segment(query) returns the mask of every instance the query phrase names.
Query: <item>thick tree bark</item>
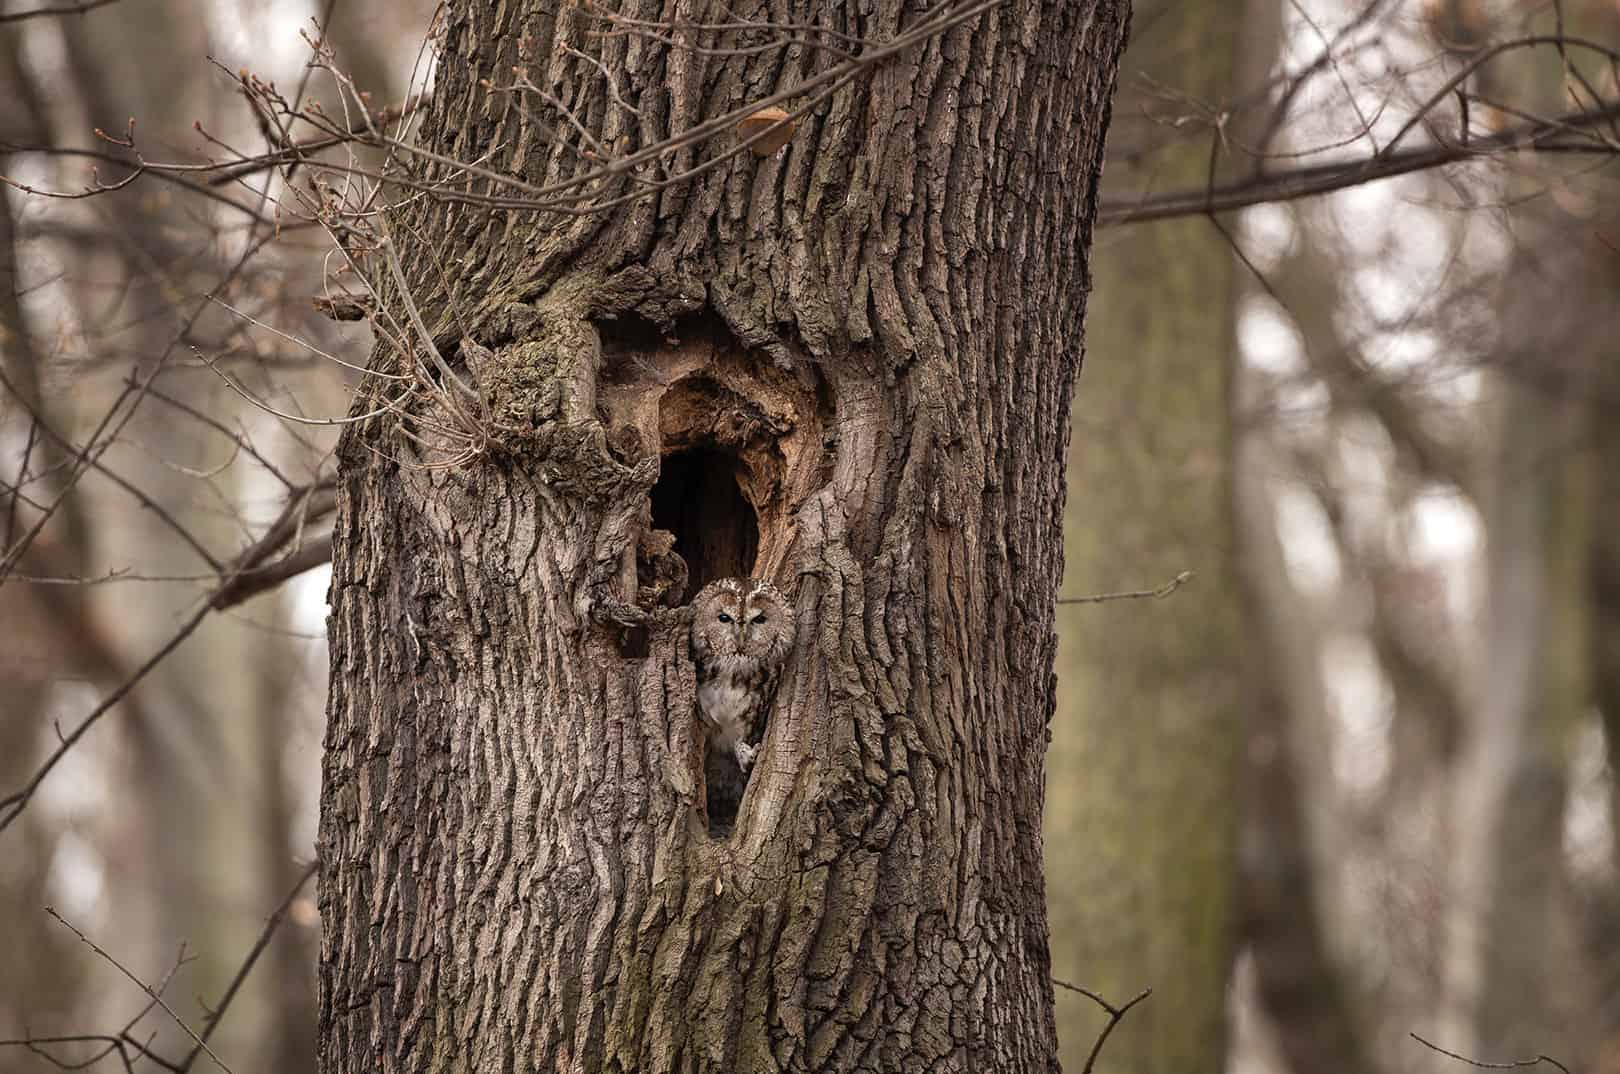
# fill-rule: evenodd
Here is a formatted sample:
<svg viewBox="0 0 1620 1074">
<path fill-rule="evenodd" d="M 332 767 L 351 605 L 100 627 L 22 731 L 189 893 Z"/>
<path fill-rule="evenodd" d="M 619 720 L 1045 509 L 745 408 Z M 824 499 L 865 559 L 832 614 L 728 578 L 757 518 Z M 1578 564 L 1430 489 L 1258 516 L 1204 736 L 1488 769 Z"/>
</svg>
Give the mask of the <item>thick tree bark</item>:
<svg viewBox="0 0 1620 1074">
<path fill-rule="evenodd" d="M 1039 831 L 1070 392 L 1078 366 L 1096 176 L 1126 12 L 1122 1 L 1011 0 L 843 86 L 774 157 L 744 157 L 610 214 L 540 218 L 422 197 L 397 212 L 390 227 L 446 356 L 458 338 L 502 431 L 483 457 L 429 469 L 394 415 L 355 426 L 345 435 L 331 598 L 332 681 L 321 828 L 321 1067 L 324 1071 L 541 1070 L 1056 1070 Z M 571 150 L 546 141 L 544 105 L 499 92 L 516 64 L 608 145 L 632 149 L 807 79 L 839 58 L 807 47 L 715 57 L 632 34 L 597 38 L 582 11 L 531 2 L 451 5 L 424 139 L 432 150 L 545 182 L 583 167 Z M 800 630 L 734 830 L 721 838 L 707 826 L 686 617 L 658 602 L 670 533 L 695 585 L 739 569 L 777 581 L 794 596 Z M 857 9 L 823 0 L 748 11 L 624 1 L 621 14 L 658 21 L 754 17 L 884 41 L 928 14 L 907 2 Z M 638 115 L 611 106 L 601 68 L 611 72 Z M 723 151 L 713 143 L 680 153 L 671 172 Z M 683 44 L 739 45 L 682 27 Z M 701 497 L 705 511 L 660 509 Z"/>
</svg>

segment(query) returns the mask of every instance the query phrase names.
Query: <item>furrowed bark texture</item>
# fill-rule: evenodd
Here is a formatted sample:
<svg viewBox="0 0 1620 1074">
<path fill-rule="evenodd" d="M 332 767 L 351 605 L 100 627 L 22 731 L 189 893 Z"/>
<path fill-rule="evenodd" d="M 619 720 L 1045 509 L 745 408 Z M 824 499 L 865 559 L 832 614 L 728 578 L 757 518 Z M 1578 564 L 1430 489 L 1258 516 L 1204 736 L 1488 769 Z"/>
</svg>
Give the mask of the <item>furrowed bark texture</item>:
<svg viewBox="0 0 1620 1074">
<path fill-rule="evenodd" d="M 321 824 L 321 1070 L 326 1071 L 1026 1071 L 1056 1069 L 1039 832 L 1070 391 L 1078 368 L 1095 179 L 1126 12 L 1124 3 L 1011 0 L 848 83 L 808 114 L 788 147 L 761 161 L 746 154 L 654 197 L 593 216 L 538 216 L 420 197 L 393 214 L 390 229 L 440 348 L 489 398 L 498 442 L 480 458 L 440 467 L 393 415 L 354 426 L 345 438 L 331 597 L 332 685 Z M 691 30 L 604 37 L 583 11 L 531 1 L 450 5 L 425 145 L 545 184 L 584 165 L 547 137 L 569 127 L 542 98 L 505 93 L 514 67 L 622 153 L 808 79 L 841 57 L 808 46 L 711 56 L 684 46 L 735 49 L 758 39 Z M 800 626 L 735 827 L 716 835 L 705 818 L 701 737 L 671 539 L 690 583 L 751 568 L 793 597 Z M 665 22 L 769 18 L 884 42 L 930 14 L 911 4 L 780 3 L 766 10 L 624 2 L 620 14 Z M 725 140 L 679 153 L 670 174 L 723 152 Z M 660 518 L 653 504 L 714 504 Z"/>
</svg>

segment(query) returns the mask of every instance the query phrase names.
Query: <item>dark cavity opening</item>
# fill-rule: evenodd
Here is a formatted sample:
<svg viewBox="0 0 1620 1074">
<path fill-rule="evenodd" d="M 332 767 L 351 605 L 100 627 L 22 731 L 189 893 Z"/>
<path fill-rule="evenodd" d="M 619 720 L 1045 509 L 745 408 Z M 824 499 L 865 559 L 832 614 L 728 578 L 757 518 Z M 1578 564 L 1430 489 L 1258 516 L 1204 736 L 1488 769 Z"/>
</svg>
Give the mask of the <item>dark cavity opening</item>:
<svg viewBox="0 0 1620 1074">
<path fill-rule="evenodd" d="M 742 493 L 738 479 L 739 461 L 732 455 L 705 447 L 667 455 L 662 461 L 660 478 L 650 493 L 653 527 L 670 531 L 675 535 L 674 551 L 682 557 L 688 569 L 687 601 L 691 599 L 704 585 L 719 578 L 750 575 L 760 543 L 756 511 Z"/>
<path fill-rule="evenodd" d="M 674 534 L 674 551 L 682 557 L 688 569 L 687 601 L 712 580 L 750 574 L 760 545 L 756 511 L 741 491 L 740 462 L 735 456 L 706 446 L 671 453 L 662 459 L 660 479 L 651 491 L 652 526 Z M 717 753 L 705 746 L 706 812 L 710 837 L 723 838 L 733 829 L 747 779 L 729 753 Z"/>
<path fill-rule="evenodd" d="M 628 659 L 643 659 L 649 656 L 650 648 L 650 638 L 648 629 L 643 626 L 633 626 L 625 628 L 621 635 L 620 646 L 621 654 Z"/>
<path fill-rule="evenodd" d="M 744 791 L 752 773 L 743 774 L 730 755 L 705 749 L 705 766 L 706 812 L 708 832 L 711 838 L 724 839 L 734 830 Z"/>
</svg>

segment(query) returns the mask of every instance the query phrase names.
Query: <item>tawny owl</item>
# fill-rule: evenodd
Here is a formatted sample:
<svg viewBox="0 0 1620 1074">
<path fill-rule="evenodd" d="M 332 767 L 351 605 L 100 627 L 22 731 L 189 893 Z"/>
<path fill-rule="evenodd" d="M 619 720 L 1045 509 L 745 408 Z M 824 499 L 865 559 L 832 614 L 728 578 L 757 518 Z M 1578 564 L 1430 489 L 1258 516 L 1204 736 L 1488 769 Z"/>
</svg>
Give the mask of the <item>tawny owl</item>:
<svg viewBox="0 0 1620 1074">
<path fill-rule="evenodd" d="M 697 667 L 699 707 L 712 750 L 730 751 L 744 774 L 751 767 L 763 732 L 765 717 L 795 635 L 794 613 L 785 596 L 770 583 L 750 578 L 728 578 L 709 583 L 694 597 L 690 647 Z"/>
</svg>

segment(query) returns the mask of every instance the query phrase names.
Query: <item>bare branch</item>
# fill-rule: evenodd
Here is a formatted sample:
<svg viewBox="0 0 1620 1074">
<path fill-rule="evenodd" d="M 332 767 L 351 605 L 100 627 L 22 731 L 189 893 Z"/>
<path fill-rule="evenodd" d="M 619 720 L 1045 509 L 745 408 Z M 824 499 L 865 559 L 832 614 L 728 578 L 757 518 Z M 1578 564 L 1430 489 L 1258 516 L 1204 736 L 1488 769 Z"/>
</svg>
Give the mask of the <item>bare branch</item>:
<svg viewBox="0 0 1620 1074">
<path fill-rule="evenodd" d="M 302 534 L 305 523 L 314 512 L 327 510 L 332 487 L 328 481 L 301 488 L 261 539 L 237 557 L 211 598 L 200 605 L 178 629 L 145 661 L 65 735 L 60 736 L 59 744 L 19 790 L 0 798 L 0 832 L 10 826 L 29 804 L 43 781 L 85 734 L 195 631 L 211 611 L 234 604 L 274 583 L 258 586 L 240 580 L 262 567 L 273 553 Z M 320 561 L 310 562 L 311 552 L 294 561 L 304 565 L 299 569 L 308 569 Z M 289 567 L 281 571 L 278 581 L 297 573 Z"/>
<path fill-rule="evenodd" d="M 172 1021 L 183 1030 L 220 1069 L 228 1074 L 233 1074 L 229 1066 L 225 1064 L 171 1007 L 162 997 L 160 992 L 136 975 L 48 905 L 44 911 L 71 931 L 97 954 L 117 969 L 169 1015 Z"/>
<path fill-rule="evenodd" d="M 1114 1029 L 1129 1011 L 1152 994 L 1152 988 L 1145 989 L 1122 1006 L 1115 1006 L 1093 991 L 1053 977 L 1053 984 L 1086 997 L 1094 1002 L 1108 1014 L 1108 1021 L 1095 1040 L 1082 1070 L 1082 1074 L 1091 1074 L 1104 1044 Z"/>
<path fill-rule="evenodd" d="M 292 888 L 266 920 L 265 925 L 226 989 L 219 1003 L 208 1016 L 207 1024 L 192 1050 L 177 1068 L 182 1073 L 190 1070 L 199 1055 L 207 1051 L 207 1041 L 219 1026 L 243 984 L 299 894 L 317 870 L 319 862 L 311 862 L 299 877 Z"/>
<path fill-rule="evenodd" d="M 0 24 L 18 22 L 34 18 L 56 16 L 81 15 L 98 8 L 117 2 L 117 0 L 77 0 L 77 2 L 67 3 L 17 12 L 0 13 Z"/>
<path fill-rule="evenodd" d="M 1620 118 L 1620 101 L 1598 110 L 1583 110 L 1510 128 L 1492 136 L 1460 142 L 1390 152 L 1388 146 L 1381 154 L 1269 173 L 1227 184 L 1128 199 L 1108 199 L 1098 206 L 1097 228 L 1241 209 L 1260 204 L 1293 201 L 1398 176 L 1459 163 L 1477 162 L 1509 151 L 1528 150 L 1546 153 L 1584 152 L 1620 155 L 1620 148 L 1607 139 L 1590 135 L 1584 140 L 1553 140 L 1556 136 L 1585 131 Z"/>
<path fill-rule="evenodd" d="M 1169 596 L 1194 577 L 1194 572 L 1185 569 L 1171 580 L 1158 588 L 1071 597 L 1062 597 L 1055 600 L 1058 605 L 1073 604 L 1091 604 L 1125 600 L 1154 599 L 1162 599 Z"/>
<path fill-rule="evenodd" d="M 1484 1061 L 1468 1057 L 1437 1045 L 1414 1032 L 1409 1032 L 1410 1036 L 1419 1043 L 1438 1053 L 1479 1069 L 1501 1070 L 1533 1067 L 1542 1063 L 1550 1064 L 1566 1074 L 1570 1074 L 1569 1068 L 1556 1059 L 1544 1054 L 1539 1054 L 1533 1057 L 1503 1062 Z"/>
</svg>

